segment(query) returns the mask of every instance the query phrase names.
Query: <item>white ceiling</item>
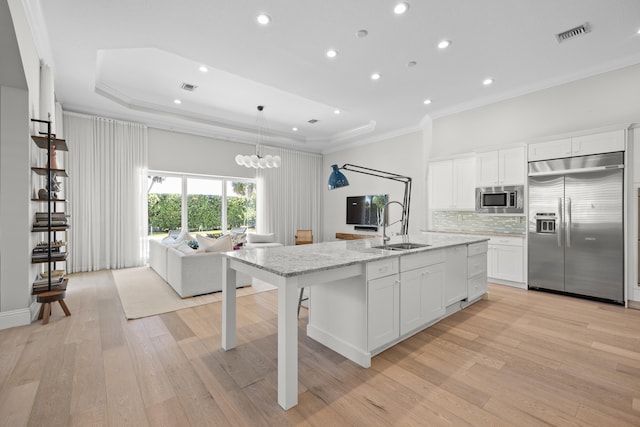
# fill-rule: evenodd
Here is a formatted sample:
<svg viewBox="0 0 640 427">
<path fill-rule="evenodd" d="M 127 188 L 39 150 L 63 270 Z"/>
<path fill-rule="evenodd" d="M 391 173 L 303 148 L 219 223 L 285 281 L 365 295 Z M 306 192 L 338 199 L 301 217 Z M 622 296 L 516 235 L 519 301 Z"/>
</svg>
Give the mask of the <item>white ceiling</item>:
<svg viewBox="0 0 640 427">
<path fill-rule="evenodd" d="M 410 9 L 404 16 L 393 15 L 394 0 L 181 0 L 82 0 L 34 0 L 31 11 L 41 55 L 54 68 L 56 96 L 65 109 L 146 123 L 150 125 L 247 142 L 256 142 L 257 105 L 265 105 L 264 121 L 272 137 L 262 143 L 320 152 L 332 151 L 352 143 L 375 140 L 419 128 L 426 117 L 437 117 L 640 62 L 640 0 L 409 0 Z M 591 32 L 559 44 L 555 34 L 588 22 Z M 263 11 L 273 18 L 269 26 L 259 26 L 254 18 Z M 436 44 L 444 38 L 453 42 L 447 50 L 439 50 Z M 198 85 L 194 93 L 180 89 L 182 82 Z M 333 60 L 324 56 L 329 47 L 340 52 Z M 481 82 L 489 76 L 496 82 L 486 88 Z M 357 38 L 356 31 L 366 28 L 368 37 Z M 369 78 L 374 71 L 383 75 L 377 82 Z M 209 68 L 207 74 L 199 71 L 201 64 Z M 433 99 L 429 106 L 422 103 L 427 98 Z"/>
</svg>

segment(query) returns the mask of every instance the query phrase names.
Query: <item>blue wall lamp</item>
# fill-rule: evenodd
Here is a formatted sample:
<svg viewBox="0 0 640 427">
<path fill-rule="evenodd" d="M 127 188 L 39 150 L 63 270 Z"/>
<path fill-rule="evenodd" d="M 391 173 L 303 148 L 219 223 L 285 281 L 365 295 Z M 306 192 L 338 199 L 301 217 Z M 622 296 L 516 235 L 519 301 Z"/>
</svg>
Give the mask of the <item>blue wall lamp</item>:
<svg viewBox="0 0 640 427">
<path fill-rule="evenodd" d="M 336 164 L 332 165 L 332 171 L 328 181 L 328 189 L 331 190 L 347 186 L 349 185 L 348 180 L 341 170 L 349 171 L 368 175 L 381 178 L 388 179 L 404 183 L 405 187 L 404 194 L 404 199 L 402 204 L 401 234 L 405 235 L 408 234 L 408 225 L 412 178 L 401 175 L 347 163 L 340 167 Z"/>
</svg>

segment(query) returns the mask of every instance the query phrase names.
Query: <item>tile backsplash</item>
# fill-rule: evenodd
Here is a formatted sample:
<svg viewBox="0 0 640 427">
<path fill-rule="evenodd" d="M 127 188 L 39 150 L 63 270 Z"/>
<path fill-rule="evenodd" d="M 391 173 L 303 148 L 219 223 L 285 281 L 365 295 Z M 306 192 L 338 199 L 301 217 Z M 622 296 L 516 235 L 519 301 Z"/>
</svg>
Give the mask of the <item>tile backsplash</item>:
<svg viewBox="0 0 640 427">
<path fill-rule="evenodd" d="M 525 216 L 496 215 L 478 214 L 474 212 L 466 211 L 434 211 L 432 214 L 432 229 L 438 231 L 465 232 L 475 232 L 479 233 L 486 232 L 490 233 L 519 234 L 525 234 L 527 225 Z"/>
</svg>

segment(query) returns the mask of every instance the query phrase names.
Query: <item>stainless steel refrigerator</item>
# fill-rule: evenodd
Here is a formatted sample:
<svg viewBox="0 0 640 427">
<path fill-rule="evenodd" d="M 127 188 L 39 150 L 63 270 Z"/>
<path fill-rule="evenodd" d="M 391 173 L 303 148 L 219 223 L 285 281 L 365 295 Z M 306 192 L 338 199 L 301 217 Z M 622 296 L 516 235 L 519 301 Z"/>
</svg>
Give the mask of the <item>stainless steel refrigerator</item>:
<svg viewBox="0 0 640 427">
<path fill-rule="evenodd" d="M 528 284 L 529 288 L 555 291 L 607 300 L 623 304 L 624 286 L 623 188 L 623 153 L 604 154 L 533 162 L 529 162 Z"/>
</svg>

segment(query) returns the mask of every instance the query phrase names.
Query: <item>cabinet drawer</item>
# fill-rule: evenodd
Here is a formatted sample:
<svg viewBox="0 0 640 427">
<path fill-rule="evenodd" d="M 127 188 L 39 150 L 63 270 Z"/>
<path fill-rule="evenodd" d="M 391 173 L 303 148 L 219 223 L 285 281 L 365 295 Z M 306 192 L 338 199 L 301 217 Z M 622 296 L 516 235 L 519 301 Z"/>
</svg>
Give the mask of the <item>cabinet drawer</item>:
<svg viewBox="0 0 640 427">
<path fill-rule="evenodd" d="M 437 250 L 435 251 L 428 251 L 412 254 L 401 256 L 400 261 L 400 271 L 407 271 L 419 268 L 444 262 L 444 250 Z"/>
<path fill-rule="evenodd" d="M 370 280 L 398 273 L 399 271 L 399 258 L 397 257 L 376 261 L 371 262 L 367 264 L 367 279 Z"/>
<path fill-rule="evenodd" d="M 488 248 L 488 242 L 484 242 L 476 243 L 468 245 L 468 256 L 470 257 L 478 254 L 485 253 L 487 252 Z"/>
<path fill-rule="evenodd" d="M 492 237 L 489 242 L 490 245 L 501 245 L 512 246 L 523 247 L 523 243 L 524 239 L 519 237 Z"/>
<path fill-rule="evenodd" d="M 482 274 L 468 279 L 468 300 L 470 301 L 475 299 L 487 292 L 487 278 L 486 274 Z"/>
<path fill-rule="evenodd" d="M 484 253 L 478 254 L 467 258 L 467 265 L 468 277 L 470 278 L 479 274 L 479 273 L 486 272 L 487 266 L 487 256 L 486 252 Z"/>
</svg>

